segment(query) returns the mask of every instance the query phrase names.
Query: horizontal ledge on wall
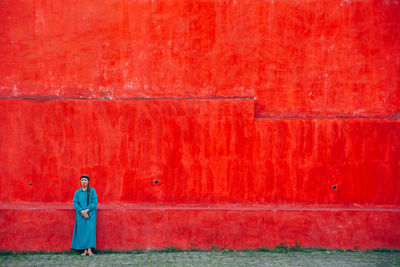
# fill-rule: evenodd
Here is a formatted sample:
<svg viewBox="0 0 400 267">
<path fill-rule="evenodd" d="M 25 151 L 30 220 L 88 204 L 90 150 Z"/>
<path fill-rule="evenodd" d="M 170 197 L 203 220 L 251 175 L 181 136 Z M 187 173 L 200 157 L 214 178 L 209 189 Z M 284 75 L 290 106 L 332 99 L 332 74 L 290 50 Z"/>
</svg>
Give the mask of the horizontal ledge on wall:
<svg viewBox="0 0 400 267">
<path fill-rule="evenodd" d="M 36 97 L 8 97 L 0 98 L 0 100 L 20 100 L 41 101 L 64 100 L 71 100 L 94 101 L 121 101 L 138 100 L 144 101 L 165 100 L 255 100 L 255 98 L 251 96 L 220 96 L 198 97 L 141 97 L 119 98 L 95 98 L 67 97 L 45 96 L 38 96 Z"/>
<path fill-rule="evenodd" d="M 163 205 L 147 204 L 149 205 L 141 204 L 99 204 L 97 208 L 100 210 L 120 209 L 127 210 L 213 210 L 230 211 L 228 210 L 237 211 L 291 211 L 289 210 L 297 211 L 379 211 L 400 212 L 400 207 L 394 206 L 342 206 L 334 205 L 330 206 L 314 205 L 235 205 L 231 204 L 223 205 Z M 19 210 L 30 210 L 63 209 L 72 210 L 73 208 L 72 204 L 44 204 L 40 203 L 24 204 L 8 203 L 6 204 L 0 204 L 0 210 L 4 209 Z"/>
<path fill-rule="evenodd" d="M 253 117 L 256 119 L 335 119 L 333 120 L 341 119 L 345 120 L 346 119 L 400 119 L 400 115 L 396 115 L 376 116 L 342 116 L 338 115 L 334 116 L 259 116 L 257 115 Z"/>
<path fill-rule="evenodd" d="M 36 102 L 48 102 L 55 101 L 66 102 L 70 101 L 85 102 L 114 103 L 128 101 L 161 101 L 169 102 L 178 101 L 232 101 L 234 105 L 240 105 L 244 103 L 252 105 L 258 100 L 254 97 L 250 96 L 221 96 L 199 97 L 161 97 L 157 98 L 151 97 L 117 98 L 92 98 L 70 97 L 44 96 L 39 96 L 37 97 L 0 97 L 0 101 L 9 102 L 17 101 L 29 103 L 29 101 Z M 357 115 L 352 115 L 349 113 L 338 112 L 334 113 L 330 112 L 316 112 L 310 111 L 306 113 L 302 113 L 282 112 L 282 115 L 273 112 L 269 113 L 258 113 L 255 109 L 253 118 L 258 120 L 269 119 L 286 119 L 290 120 L 303 119 L 331 119 L 335 120 L 340 119 L 344 120 L 349 119 L 400 119 L 400 111 L 391 111 L 391 113 L 365 113 Z M 237 103 L 233 101 L 238 101 Z"/>
</svg>

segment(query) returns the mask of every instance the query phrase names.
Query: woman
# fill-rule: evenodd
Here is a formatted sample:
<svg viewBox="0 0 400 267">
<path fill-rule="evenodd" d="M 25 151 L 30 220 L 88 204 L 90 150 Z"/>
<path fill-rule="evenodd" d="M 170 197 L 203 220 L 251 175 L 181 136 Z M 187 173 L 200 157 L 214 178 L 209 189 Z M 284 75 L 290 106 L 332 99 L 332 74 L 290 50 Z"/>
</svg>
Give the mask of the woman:
<svg viewBox="0 0 400 267">
<path fill-rule="evenodd" d="M 77 250 L 84 250 L 81 256 L 87 255 L 94 256 L 92 248 L 96 249 L 96 231 L 97 197 L 95 189 L 89 187 L 89 175 L 83 174 L 80 178 L 81 188 L 76 191 L 73 200 L 73 206 L 76 211 L 76 215 L 75 224 L 72 241 L 71 248 Z"/>
</svg>

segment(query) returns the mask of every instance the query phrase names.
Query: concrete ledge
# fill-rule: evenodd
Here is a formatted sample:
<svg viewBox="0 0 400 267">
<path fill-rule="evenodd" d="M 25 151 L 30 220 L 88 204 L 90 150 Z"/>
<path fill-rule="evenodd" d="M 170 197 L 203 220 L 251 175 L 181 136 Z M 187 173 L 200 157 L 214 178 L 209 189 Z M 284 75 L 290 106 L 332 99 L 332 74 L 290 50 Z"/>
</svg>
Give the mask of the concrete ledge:
<svg viewBox="0 0 400 267">
<path fill-rule="evenodd" d="M 280 210 L 317 211 L 385 211 L 400 212 L 400 207 L 394 206 L 349 206 L 333 205 L 329 206 L 323 205 L 268 205 L 243 205 L 237 204 L 215 205 L 198 205 L 194 204 L 190 205 L 165 205 L 143 204 L 98 204 L 98 210 L 121 209 L 128 210 L 132 209 L 139 210 L 147 210 L 151 209 L 164 210 L 260 210 L 258 211 L 265 210 L 276 211 Z M 29 209 L 27 210 L 36 209 L 63 209 L 72 210 L 73 208 L 72 204 L 37 203 L 27 204 L 4 203 L 0 205 L 0 209 Z"/>
<path fill-rule="evenodd" d="M 341 248 L 348 249 L 400 248 L 400 209 L 396 207 L 325 207 L 247 206 L 230 205 L 222 206 L 164 206 L 142 205 L 100 205 L 98 214 L 97 244 L 99 249 L 127 250 L 142 249 L 147 250 L 171 247 L 186 249 L 194 248 L 207 249 L 213 246 L 235 249 L 255 249 L 261 247 L 273 247 L 282 242 L 289 246 L 298 242 L 305 247 Z M 0 249 L 16 251 L 61 251 L 70 249 L 74 220 L 74 212 L 70 204 L 1 204 L 0 209 Z"/>
</svg>

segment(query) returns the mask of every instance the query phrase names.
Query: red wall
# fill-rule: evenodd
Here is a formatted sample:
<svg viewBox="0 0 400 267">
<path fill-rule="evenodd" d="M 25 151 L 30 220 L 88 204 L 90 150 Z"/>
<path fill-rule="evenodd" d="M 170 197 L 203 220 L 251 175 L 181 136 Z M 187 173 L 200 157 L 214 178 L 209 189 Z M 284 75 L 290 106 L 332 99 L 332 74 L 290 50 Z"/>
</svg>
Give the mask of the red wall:
<svg viewBox="0 0 400 267">
<path fill-rule="evenodd" d="M 91 183 L 99 192 L 100 203 L 214 204 L 238 203 L 249 204 L 332 204 L 355 205 L 400 205 L 399 159 L 400 151 L 400 124 L 398 119 L 254 119 L 252 100 L 129 100 L 123 101 L 75 100 L 32 101 L 28 100 L 2 100 L 0 104 L 0 121 L 1 159 L 0 164 L 2 191 L 0 201 L 4 203 L 23 202 L 70 203 L 81 173 L 89 173 L 93 178 Z"/>
<path fill-rule="evenodd" d="M 197 207 L 189 206 L 138 206 L 104 205 L 98 210 L 97 233 L 97 243 L 98 249 L 148 250 L 174 247 L 189 249 L 209 249 L 213 247 L 221 248 L 242 249 L 265 247 L 274 247 L 283 242 L 287 245 L 293 245 L 300 241 L 301 246 L 354 249 L 398 248 L 400 216 L 398 209 L 339 208 L 341 209 L 314 207 L 310 208 L 294 207 L 246 206 Z M 32 205 L 1 205 L 0 234 L 2 249 L 21 251 L 69 250 L 74 224 L 74 212 L 69 205 L 55 205 L 47 204 L 41 207 Z"/>
<path fill-rule="evenodd" d="M 126 0 L 69 2 L 0 0 L 0 227 L 0 249 L 19 250 L 67 249 L 72 235 L 73 216 L 71 202 L 81 173 L 88 173 L 99 196 L 99 249 L 163 248 L 172 246 L 186 248 L 198 237 L 197 247 L 205 248 L 213 245 L 235 248 L 271 247 L 283 242 L 334 248 L 400 248 L 400 233 L 397 229 L 400 211 L 400 41 L 400 4 L 396 1 L 249 1 L 183 1 L 130 1 Z M 46 238 L 34 243 L 39 237 L 32 234 L 32 246 L 23 243 L 23 237 L 32 232 L 44 232 Z M 60 216 L 69 218 L 53 232 L 38 215 L 52 222 L 60 221 Z M 124 225 L 129 233 L 123 238 L 113 230 L 116 225 Z M 227 231 L 219 225 L 234 226 L 239 220 L 241 225 L 234 231 Z M 46 206 L 62 210 L 61 215 L 47 213 Z M 118 222 L 110 220 L 116 213 L 122 214 Z M 15 213 L 24 215 L 8 222 Z M 184 212 L 174 210 L 175 206 L 184 207 Z M 159 225 L 150 232 L 149 224 Z M 103 232 L 112 233 L 110 237 L 104 237 Z M 147 219 L 135 220 L 141 214 Z M 288 234 L 288 225 L 294 225 Z M 122 242 L 114 244 L 112 238 Z"/>
<path fill-rule="evenodd" d="M 84 0 L 67 4 L 50 1 L 14 0 L 2 0 L 0 4 L 1 20 L 0 52 L 2 56 L 0 68 L 0 96 L 8 98 L 49 96 L 56 97 L 77 97 L 94 98 L 108 96 L 115 98 L 146 97 L 193 97 L 244 96 L 255 97 L 257 116 L 391 116 L 400 112 L 399 66 L 400 40 L 399 30 L 400 20 L 400 8 L 397 1 L 344 1 L 290 0 L 194 1 L 180 0 L 158 1 L 107 0 L 103 1 Z"/>
</svg>

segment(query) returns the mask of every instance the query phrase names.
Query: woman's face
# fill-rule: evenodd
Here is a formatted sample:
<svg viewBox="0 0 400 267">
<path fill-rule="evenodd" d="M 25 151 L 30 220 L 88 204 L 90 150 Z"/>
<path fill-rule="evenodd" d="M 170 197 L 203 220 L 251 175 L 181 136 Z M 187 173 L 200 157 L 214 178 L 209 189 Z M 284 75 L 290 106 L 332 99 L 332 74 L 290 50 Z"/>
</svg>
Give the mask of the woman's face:
<svg viewBox="0 0 400 267">
<path fill-rule="evenodd" d="M 87 186 L 89 182 L 87 178 L 81 178 L 81 181 L 80 179 L 82 186 L 83 187 L 87 187 Z"/>
</svg>

